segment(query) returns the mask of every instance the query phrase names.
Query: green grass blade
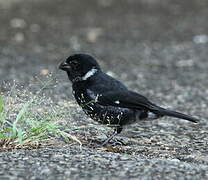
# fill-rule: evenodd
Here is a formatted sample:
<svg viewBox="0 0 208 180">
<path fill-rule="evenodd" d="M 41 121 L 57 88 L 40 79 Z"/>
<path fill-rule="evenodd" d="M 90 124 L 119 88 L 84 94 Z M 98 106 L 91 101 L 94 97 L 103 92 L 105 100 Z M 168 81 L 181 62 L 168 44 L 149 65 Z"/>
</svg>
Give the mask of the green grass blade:
<svg viewBox="0 0 208 180">
<path fill-rule="evenodd" d="M 4 100 L 2 96 L 0 96 L 0 113 L 3 113 L 4 111 Z"/>
<path fill-rule="evenodd" d="M 23 144 L 23 140 L 24 140 L 25 133 L 22 129 L 18 129 L 17 131 L 17 135 L 19 144 Z"/>
<path fill-rule="evenodd" d="M 24 115 L 28 110 L 29 105 L 33 102 L 30 101 L 28 102 L 27 102 L 19 112 L 16 118 L 15 122 L 18 122 Z"/>
<path fill-rule="evenodd" d="M 28 113 L 28 109 L 29 105 L 33 102 L 32 101 L 28 101 L 30 102 L 27 102 L 19 112 L 17 115 L 15 120 L 12 125 L 13 132 L 13 136 L 19 135 L 18 134 L 18 132 L 21 131 L 21 130 L 17 128 L 17 124 L 19 120 L 20 121 L 26 113 L 27 111 Z"/>
</svg>

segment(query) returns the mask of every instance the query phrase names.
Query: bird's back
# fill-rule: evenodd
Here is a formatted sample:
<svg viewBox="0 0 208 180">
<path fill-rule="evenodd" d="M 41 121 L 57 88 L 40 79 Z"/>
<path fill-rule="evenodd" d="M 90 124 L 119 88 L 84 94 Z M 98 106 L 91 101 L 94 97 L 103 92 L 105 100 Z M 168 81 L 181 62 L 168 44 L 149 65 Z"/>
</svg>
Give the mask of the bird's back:
<svg viewBox="0 0 208 180">
<path fill-rule="evenodd" d="M 129 90 L 127 88 L 124 84 L 110 76 L 105 73 L 101 72 L 98 72 L 98 74 L 90 79 L 88 83 L 88 88 L 94 92 L 96 92 L 100 94 L 105 93 L 111 91 L 125 91 Z"/>
</svg>

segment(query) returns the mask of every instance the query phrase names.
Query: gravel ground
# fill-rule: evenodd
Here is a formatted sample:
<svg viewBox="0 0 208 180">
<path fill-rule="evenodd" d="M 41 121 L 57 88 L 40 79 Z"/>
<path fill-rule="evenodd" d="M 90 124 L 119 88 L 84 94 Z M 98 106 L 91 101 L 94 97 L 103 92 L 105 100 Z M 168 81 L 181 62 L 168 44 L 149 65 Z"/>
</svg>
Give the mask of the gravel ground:
<svg viewBox="0 0 208 180">
<path fill-rule="evenodd" d="M 58 83 L 50 96 L 60 103 L 67 100 L 72 100 L 70 84 L 65 74 L 57 70 L 57 65 L 67 56 L 75 52 L 87 52 L 97 57 L 104 70 L 124 82 L 130 88 L 147 96 L 153 101 L 164 106 L 201 118 L 200 124 L 194 124 L 181 120 L 166 118 L 152 122 L 142 122 L 126 128 L 118 138 L 127 145 L 120 147 L 94 148 L 88 145 L 83 145 L 82 149 L 77 145 L 46 147 L 35 150 L 17 150 L 0 153 L 0 179 L 118 179 L 207 179 L 208 160 L 207 156 L 208 134 L 207 113 L 208 101 L 208 83 L 207 79 L 208 59 L 208 26 L 207 22 L 208 14 L 208 1 L 204 0 L 154 0 L 123 0 L 119 1 L 111 0 L 91 0 L 87 1 L 75 0 L 39 0 L 35 1 L 29 0 L 10 0 L 6 1 L 0 0 L 0 62 L 0 70 L 1 84 L 15 80 L 20 84 L 27 86 L 35 81 L 35 76 L 41 77 L 49 71 L 56 76 Z M 99 125 L 85 117 L 79 108 L 75 107 L 77 113 L 67 120 L 66 125 L 78 127 L 85 126 L 84 130 L 78 130 L 77 135 L 94 139 L 102 139 L 113 130 Z M 6 90 L 2 85 L 1 87 L 2 92 Z"/>
</svg>

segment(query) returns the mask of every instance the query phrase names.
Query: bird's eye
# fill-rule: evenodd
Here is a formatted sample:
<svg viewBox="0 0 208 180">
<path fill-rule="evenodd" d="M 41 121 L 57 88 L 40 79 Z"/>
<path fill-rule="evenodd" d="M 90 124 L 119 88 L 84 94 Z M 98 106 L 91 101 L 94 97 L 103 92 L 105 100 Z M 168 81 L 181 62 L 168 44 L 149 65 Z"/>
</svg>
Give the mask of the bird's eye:
<svg viewBox="0 0 208 180">
<path fill-rule="evenodd" d="M 73 66 L 77 66 L 78 64 L 78 62 L 77 61 L 73 61 L 69 63 Z"/>
<path fill-rule="evenodd" d="M 79 67 L 79 63 L 76 61 L 71 61 L 70 64 L 74 69 L 78 69 Z"/>
</svg>

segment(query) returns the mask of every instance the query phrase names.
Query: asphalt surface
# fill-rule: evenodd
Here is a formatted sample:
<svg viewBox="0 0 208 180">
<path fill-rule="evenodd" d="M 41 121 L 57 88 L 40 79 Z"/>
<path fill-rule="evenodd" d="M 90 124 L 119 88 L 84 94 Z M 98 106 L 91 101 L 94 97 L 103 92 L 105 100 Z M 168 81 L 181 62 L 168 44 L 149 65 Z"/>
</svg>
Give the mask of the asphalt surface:
<svg viewBox="0 0 208 180">
<path fill-rule="evenodd" d="M 44 0 L 40 1 L 24 0 L 10 0 L 6 1 L 0 0 L 0 75 L 1 91 L 7 91 L 3 84 L 15 80 L 20 84 L 26 86 L 36 80 L 36 76 L 41 78 L 50 71 L 57 78 L 57 84 L 50 96 L 60 103 L 68 100 L 72 101 L 71 88 L 66 76 L 63 72 L 58 71 L 57 66 L 65 57 L 76 52 L 83 52 L 91 54 L 97 57 L 104 71 L 121 80 L 130 88 L 148 97 L 154 102 L 162 105 L 201 118 L 200 123 L 196 124 L 171 118 L 165 118 L 152 122 L 142 122 L 126 128 L 118 138 L 124 142 L 126 146 L 111 148 L 94 148 L 88 145 L 83 145 L 82 149 L 77 145 L 46 147 L 35 150 L 16 150 L 8 152 L 0 152 L 0 179 L 128 179 L 208 179 L 208 160 L 207 156 L 208 136 L 208 102 L 208 83 L 207 78 L 208 58 L 208 1 L 204 0 L 154 0 L 123 0 L 119 1 L 111 0 L 91 0 L 87 1 L 75 0 Z M 79 131 L 78 135 L 82 135 L 94 139 L 102 139 L 113 130 L 98 125 L 84 115 L 79 108 L 75 107 L 76 113 L 65 122 L 67 126 L 86 127 L 84 131 Z"/>
</svg>

